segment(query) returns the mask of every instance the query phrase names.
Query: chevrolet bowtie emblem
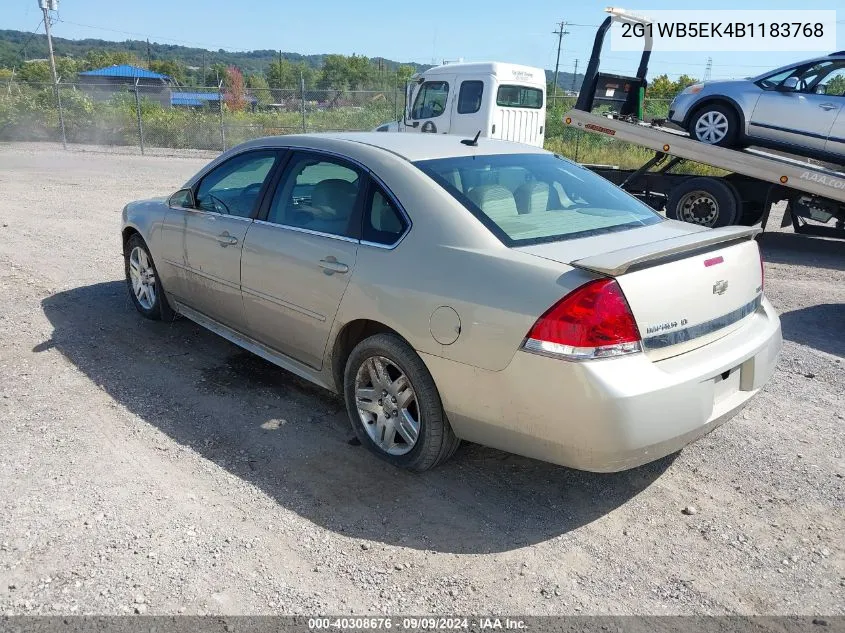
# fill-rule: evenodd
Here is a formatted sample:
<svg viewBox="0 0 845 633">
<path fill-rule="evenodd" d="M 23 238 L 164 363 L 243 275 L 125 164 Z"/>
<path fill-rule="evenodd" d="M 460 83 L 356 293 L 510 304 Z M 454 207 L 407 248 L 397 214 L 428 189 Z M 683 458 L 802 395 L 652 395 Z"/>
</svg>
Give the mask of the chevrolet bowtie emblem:
<svg viewBox="0 0 845 633">
<path fill-rule="evenodd" d="M 713 294 L 720 295 L 724 294 L 728 287 L 728 280 L 719 280 L 713 285 L 712 290 Z"/>
</svg>

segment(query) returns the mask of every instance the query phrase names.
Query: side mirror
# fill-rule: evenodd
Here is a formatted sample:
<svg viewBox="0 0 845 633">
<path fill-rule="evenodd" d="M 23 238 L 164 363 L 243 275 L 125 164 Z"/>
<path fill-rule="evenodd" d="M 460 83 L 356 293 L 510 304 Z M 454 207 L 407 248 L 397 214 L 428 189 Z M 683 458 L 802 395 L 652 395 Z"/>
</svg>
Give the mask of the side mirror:
<svg viewBox="0 0 845 633">
<path fill-rule="evenodd" d="M 196 207 L 195 199 L 192 190 L 188 188 L 180 190 L 175 193 L 169 198 L 168 203 L 169 207 L 179 207 L 193 209 Z"/>
<path fill-rule="evenodd" d="M 799 81 L 797 77 L 792 76 L 787 78 L 779 85 L 778 90 L 784 92 L 792 92 L 796 91 L 799 83 Z"/>
</svg>

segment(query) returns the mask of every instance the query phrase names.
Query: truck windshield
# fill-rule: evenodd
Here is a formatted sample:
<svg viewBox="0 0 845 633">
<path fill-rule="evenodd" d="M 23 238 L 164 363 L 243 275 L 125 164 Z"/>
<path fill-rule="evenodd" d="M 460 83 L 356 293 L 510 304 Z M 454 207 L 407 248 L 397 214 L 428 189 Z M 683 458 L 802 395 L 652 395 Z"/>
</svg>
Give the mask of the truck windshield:
<svg viewBox="0 0 845 633">
<path fill-rule="evenodd" d="M 540 89 L 515 85 L 499 85 L 497 93 L 497 98 L 496 102 L 498 106 L 539 109 L 543 107 L 543 91 Z"/>
<path fill-rule="evenodd" d="M 553 154 L 512 154 L 467 156 L 419 161 L 415 165 L 451 194 L 507 246 L 517 246 L 579 238 L 654 224 L 663 220 L 655 211 L 593 172 Z"/>
</svg>

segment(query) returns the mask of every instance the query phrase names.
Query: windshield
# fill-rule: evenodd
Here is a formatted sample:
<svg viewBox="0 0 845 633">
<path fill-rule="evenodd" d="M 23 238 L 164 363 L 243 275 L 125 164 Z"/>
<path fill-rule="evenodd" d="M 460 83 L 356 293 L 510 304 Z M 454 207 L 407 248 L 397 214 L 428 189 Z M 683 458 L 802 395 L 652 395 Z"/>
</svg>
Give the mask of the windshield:
<svg viewBox="0 0 845 633">
<path fill-rule="evenodd" d="M 415 165 L 446 189 L 507 246 L 518 246 L 577 238 L 658 223 L 663 219 L 654 211 L 614 185 L 585 168 L 552 154 L 505 154 L 481 156 L 469 156 L 419 161 Z"/>
</svg>

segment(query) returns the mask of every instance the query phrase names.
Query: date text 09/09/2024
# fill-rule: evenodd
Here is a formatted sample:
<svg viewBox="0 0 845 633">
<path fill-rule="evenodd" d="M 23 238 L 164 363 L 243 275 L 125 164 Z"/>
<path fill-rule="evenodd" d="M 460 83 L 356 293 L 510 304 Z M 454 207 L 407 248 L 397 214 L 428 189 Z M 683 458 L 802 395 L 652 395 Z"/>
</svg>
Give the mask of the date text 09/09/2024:
<svg viewBox="0 0 845 633">
<path fill-rule="evenodd" d="M 480 618 L 452 617 L 362 617 L 319 617 L 308 619 L 308 629 L 313 630 L 389 630 L 393 629 L 410 631 L 427 630 L 438 631 L 457 630 L 523 630 L 527 628 L 524 620 L 515 618 L 484 617 Z"/>
</svg>

